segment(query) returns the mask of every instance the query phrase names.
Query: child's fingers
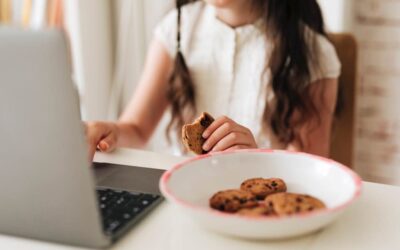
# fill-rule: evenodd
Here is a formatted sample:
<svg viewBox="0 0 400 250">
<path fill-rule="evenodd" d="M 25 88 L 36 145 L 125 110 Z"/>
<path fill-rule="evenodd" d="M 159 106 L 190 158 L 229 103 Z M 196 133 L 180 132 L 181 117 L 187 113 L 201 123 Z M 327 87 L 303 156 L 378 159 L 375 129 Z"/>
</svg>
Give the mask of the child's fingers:
<svg viewBox="0 0 400 250">
<path fill-rule="evenodd" d="M 92 161 L 94 156 L 97 148 L 103 152 L 110 152 L 115 148 L 117 139 L 117 135 L 110 125 L 106 123 L 100 122 L 90 122 L 85 124 L 86 126 L 86 133 L 87 141 L 89 148 L 89 160 Z"/>
<path fill-rule="evenodd" d="M 114 133 L 110 133 L 104 138 L 100 141 L 97 147 L 98 147 L 100 151 L 105 152 L 110 152 L 114 150 L 115 149 L 116 141 L 115 135 Z"/>
<path fill-rule="evenodd" d="M 209 151 L 222 139 L 229 134 L 229 133 L 234 132 L 237 127 L 233 122 L 225 122 L 213 131 L 213 132 L 208 138 L 203 145 L 203 150 L 208 151 Z"/>
<path fill-rule="evenodd" d="M 203 132 L 203 138 L 207 139 L 209 136 L 213 134 L 216 129 L 217 129 L 222 125 L 227 122 L 233 121 L 232 120 L 225 116 L 223 116 L 218 118 Z"/>
<path fill-rule="evenodd" d="M 244 145 L 250 148 L 251 142 L 248 135 L 243 133 L 237 132 L 232 132 L 217 142 L 217 144 L 212 148 L 212 152 L 223 151 L 235 146 L 236 145 Z"/>
</svg>

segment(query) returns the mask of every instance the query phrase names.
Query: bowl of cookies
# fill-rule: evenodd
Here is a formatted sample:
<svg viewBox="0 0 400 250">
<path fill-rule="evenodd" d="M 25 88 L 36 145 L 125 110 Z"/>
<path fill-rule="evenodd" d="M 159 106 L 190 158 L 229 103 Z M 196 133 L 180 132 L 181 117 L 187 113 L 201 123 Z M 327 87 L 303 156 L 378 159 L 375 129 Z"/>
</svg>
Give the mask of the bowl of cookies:
<svg viewBox="0 0 400 250">
<path fill-rule="evenodd" d="M 337 219 L 360 196 L 362 183 L 358 175 L 348 168 L 332 160 L 303 153 L 274 150 L 261 150 L 257 149 L 205 154 L 195 157 L 175 166 L 163 174 L 160 181 L 160 189 L 167 200 L 175 205 L 182 213 L 190 217 L 203 227 L 222 234 L 249 239 L 279 239 L 298 236 L 314 232 L 328 225 Z"/>
</svg>

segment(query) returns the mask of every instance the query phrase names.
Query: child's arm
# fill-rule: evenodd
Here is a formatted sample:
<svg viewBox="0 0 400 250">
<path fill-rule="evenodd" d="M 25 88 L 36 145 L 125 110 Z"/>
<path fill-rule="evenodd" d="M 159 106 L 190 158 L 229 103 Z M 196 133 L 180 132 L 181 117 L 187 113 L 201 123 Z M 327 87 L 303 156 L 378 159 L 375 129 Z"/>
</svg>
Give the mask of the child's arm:
<svg viewBox="0 0 400 250">
<path fill-rule="evenodd" d="M 172 71 L 173 61 L 162 43 L 155 39 L 150 46 L 142 75 L 135 93 L 127 107 L 117 123 L 103 122 L 92 122 L 86 124 L 87 130 L 87 137 L 89 145 L 89 156 L 92 160 L 95 151 L 97 147 L 102 151 L 107 152 L 111 151 L 116 147 L 143 147 L 149 139 L 154 131 L 168 105 L 166 97 L 166 91 L 169 77 Z"/>
<path fill-rule="evenodd" d="M 290 144 L 287 149 L 295 151 L 302 151 L 313 154 L 328 157 L 330 149 L 330 138 L 333 119 L 336 105 L 338 86 L 338 79 L 323 79 L 313 83 L 310 87 L 311 96 L 320 116 L 320 121 L 317 117 L 302 126 L 299 130 L 301 141 L 296 141 Z M 303 147 L 299 146 L 303 144 Z"/>
<path fill-rule="evenodd" d="M 150 46 L 143 72 L 136 90 L 129 104 L 121 116 L 118 123 L 121 130 L 121 135 L 117 146 L 128 147 L 132 147 L 143 146 L 149 139 L 153 133 L 168 106 L 168 102 L 166 96 L 169 77 L 172 71 L 173 63 L 172 59 L 161 42 L 155 39 Z M 134 139 L 138 140 L 136 143 Z"/>
</svg>

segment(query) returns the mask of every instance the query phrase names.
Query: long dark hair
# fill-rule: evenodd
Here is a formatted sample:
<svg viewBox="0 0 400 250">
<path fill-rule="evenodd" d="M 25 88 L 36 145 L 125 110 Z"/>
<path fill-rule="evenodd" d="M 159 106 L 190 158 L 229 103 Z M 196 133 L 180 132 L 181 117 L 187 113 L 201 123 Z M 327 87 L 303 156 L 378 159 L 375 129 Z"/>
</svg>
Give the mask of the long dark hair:
<svg viewBox="0 0 400 250">
<path fill-rule="evenodd" d="M 179 135 L 181 127 L 190 120 L 191 120 L 196 112 L 195 99 L 195 86 L 184 58 L 181 49 L 181 14 L 182 6 L 191 2 L 195 2 L 197 0 L 176 0 L 177 16 L 177 44 L 176 51 L 177 51 L 174 63 L 174 68 L 169 80 L 169 86 L 167 92 L 167 98 L 171 106 L 171 119 L 167 127 L 166 134 L 169 141 L 170 141 L 170 130 L 175 129 Z"/>
<path fill-rule="evenodd" d="M 297 128 L 314 117 L 319 117 L 316 105 L 312 102 L 309 89 L 310 78 L 310 59 L 313 64 L 318 65 L 317 57 L 318 50 L 313 45 L 311 33 L 306 31 L 308 29 L 325 37 L 324 24 L 320 8 L 316 0 L 251 0 L 255 10 L 262 11 L 262 16 L 265 22 L 265 26 L 267 39 L 273 43 L 272 53 L 268 55 L 268 62 L 264 71 L 271 73 L 270 84 L 266 84 L 272 91 L 272 99 L 267 103 L 264 111 L 262 123 L 263 127 L 271 129 L 281 143 L 287 144 L 292 142 L 298 138 Z M 168 97 L 172 110 L 172 117 L 167 130 L 167 135 L 174 128 L 179 131 L 182 125 L 191 120 L 196 112 L 195 101 L 195 87 L 181 51 L 180 44 L 181 31 L 180 27 L 182 6 L 196 0 L 177 0 L 178 26 L 177 37 L 177 52 L 174 69 L 169 82 Z M 294 113 L 299 118 L 294 118 Z"/>
</svg>

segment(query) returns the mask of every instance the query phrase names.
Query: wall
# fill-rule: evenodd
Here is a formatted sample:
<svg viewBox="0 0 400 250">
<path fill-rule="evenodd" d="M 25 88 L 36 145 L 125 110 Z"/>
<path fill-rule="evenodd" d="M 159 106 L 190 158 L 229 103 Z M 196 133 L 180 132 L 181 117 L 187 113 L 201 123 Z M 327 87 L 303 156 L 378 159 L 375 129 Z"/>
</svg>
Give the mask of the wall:
<svg viewBox="0 0 400 250">
<path fill-rule="evenodd" d="M 400 58 L 400 1 L 392 0 L 356 0 L 355 5 L 355 25 L 354 30 L 359 42 L 360 56 L 359 60 L 360 68 L 359 72 L 360 78 L 358 122 L 358 144 L 356 157 L 357 169 L 366 180 L 395 184 L 400 184 Z"/>
<path fill-rule="evenodd" d="M 330 31 L 340 32 L 344 31 L 353 33 L 357 37 L 359 48 L 359 66 L 358 70 L 359 78 L 357 117 L 357 130 L 355 163 L 357 172 L 366 180 L 391 184 L 400 184 L 400 131 L 400 91 L 400 1 L 392 0 L 319 0 L 324 13 L 327 26 Z"/>
<path fill-rule="evenodd" d="M 358 0 L 318 0 L 324 15 L 325 20 L 327 29 L 331 32 L 342 32 L 344 31 L 351 32 L 353 28 L 353 23 L 354 1 Z"/>
</svg>

